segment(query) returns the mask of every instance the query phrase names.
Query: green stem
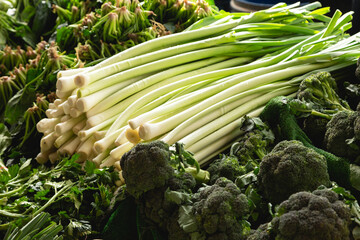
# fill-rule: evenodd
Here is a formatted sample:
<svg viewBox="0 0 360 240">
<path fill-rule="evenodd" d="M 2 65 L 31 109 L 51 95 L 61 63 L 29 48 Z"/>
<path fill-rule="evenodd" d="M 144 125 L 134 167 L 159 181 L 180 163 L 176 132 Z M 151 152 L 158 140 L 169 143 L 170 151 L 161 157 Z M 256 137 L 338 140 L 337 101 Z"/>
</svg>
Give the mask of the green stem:
<svg viewBox="0 0 360 240">
<path fill-rule="evenodd" d="M 3 217 L 17 218 L 21 218 L 26 217 L 25 215 L 16 213 L 13 213 L 3 210 L 0 209 L 0 215 L 5 216 Z"/>
<path fill-rule="evenodd" d="M 34 217 L 35 216 L 40 213 L 42 212 L 49 206 L 54 202 L 57 197 L 62 195 L 65 192 L 71 188 L 74 184 L 74 183 L 70 184 L 65 186 L 59 191 L 54 194 L 43 206 L 33 213 Z"/>
</svg>

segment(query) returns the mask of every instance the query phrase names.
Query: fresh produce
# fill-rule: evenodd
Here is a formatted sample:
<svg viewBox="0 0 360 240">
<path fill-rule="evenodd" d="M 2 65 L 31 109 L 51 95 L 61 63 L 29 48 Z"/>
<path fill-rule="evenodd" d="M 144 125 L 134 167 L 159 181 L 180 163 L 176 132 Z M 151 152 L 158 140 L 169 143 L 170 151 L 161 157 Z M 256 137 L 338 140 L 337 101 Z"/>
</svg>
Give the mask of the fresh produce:
<svg viewBox="0 0 360 240">
<path fill-rule="evenodd" d="M 228 155 L 224 155 L 217 159 L 213 160 L 207 168 L 210 174 L 210 184 L 212 184 L 220 177 L 225 177 L 231 181 L 235 181 L 237 177 L 241 176 L 252 171 L 259 166 L 259 164 L 263 158 L 274 146 L 275 137 L 273 133 L 266 124 L 265 124 L 257 117 L 252 118 L 245 116 L 240 128 L 241 134 L 232 145 Z"/>
<path fill-rule="evenodd" d="M 75 56 L 67 55 L 59 52 L 57 44 L 51 44 L 43 41 L 38 43 L 36 49 L 28 48 L 27 51 L 18 48 L 14 51 L 7 47 L 3 56 L 5 67 L 6 75 L 0 77 L 1 89 L 0 112 L 0 116 L 11 138 L 7 140 L 11 143 L 11 147 L 6 149 L 3 156 L 12 156 L 9 158 L 34 157 L 39 151 L 39 145 L 34 143 L 40 141 L 40 135 L 36 130 L 36 126 L 37 122 L 44 118 L 46 110 L 53 105 L 56 98 L 55 91 L 56 73 L 59 69 L 63 69 L 80 66 L 81 62 L 77 60 Z"/>
<path fill-rule="evenodd" d="M 225 148 L 240 134 L 235 130 L 240 123 L 239 117 L 248 114 L 256 115 L 261 107 L 274 96 L 294 93 L 302 78 L 288 79 L 319 69 L 335 70 L 355 63 L 357 54 L 355 36 L 338 35 L 347 28 L 352 15 L 336 12 L 332 19 L 319 17 L 325 22 L 320 24 L 311 20 L 317 18 L 319 13 L 325 13 L 327 9 L 317 9 L 318 2 L 303 7 L 278 5 L 271 9 L 240 16 L 228 14 L 211 18 L 207 21 L 197 23 L 187 31 L 152 40 L 131 48 L 81 72 L 58 73 L 57 92 L 62 102 L 47 112 L 48 119 L 44 119 L 37 125 L 40 132 L 44 132 L 39 160 L 50 158 L 51 162 L 56 162 L 63 155 L 70 155 L 76 152 L 80 153 L 83 159 L 92 158 L 100 167 L 110 166 L 119 161 L 122 155 L 140 141 L 160 139 L 169 144 L 177 142 L 183 143 L 186 149 L 194 153 L 194 157 L 202 164 Z M 290 25 L 288 21 L 294 21 L 298 16 L 298 10 L 306 17 L 306 21 L 302 18 Z M 56 123 L 63 116 L 71 116 L 66 122 Z M 259 34 L 264 34 L 265 38 L 258 39 Z M 304 28 L 305 23 L 312 27 Z M 344 40 L 336 41 L 343 36 Z M 208 65 L 212 63 L 210 72 Z M 265 22 L 271 18 L 272 22 Z"/>
<path fill-rule="evenodd" d="M 112 168 L 97 169 L 93 163 L 88 161 L 83 167 L 77 162 L 77 157 L 74 156 L 70 159 L 63 159 L 56 167 L 49 169 L 44 166 L 34 168 L 34 160 L 28 159 L 24 159 L 21 165 L 15 164 L 8 168 L 0 170 L 0 179 L 1 183 L 0 192 L 0 196 L 2 203 L 0 206 L 0 224 L 1 234 L 4 234 L 4 230 L 11 229 L 15 226 L 21 227 L 23 223 L 25 223 L 41 213 L 47 212 L 51 214 L 51 220 L 63 226 L 63 230 L 59 233 L 66 239 L 71 239 L 83 237 L 93 234 L 94 237 L 101 231 L 104 224 L 102 219 L 111 204 L 111 200 L 116 194 L 117 185 L 115 183 L 119 180 L 117 172 Z M 31 227 L 29 231 L 35 230 Z"/>
<path fill-rule="evenodd" d="M 311 192 L 298 192 L 290 196 L 288 200 L 282 202 L 278 207 L 274 217 L 271 222 L 260 226 L 252 235 L 248 237 L 248 240 L 275 239 L 282 239 L 286 240 L 295 239 L 350 239 L 350 232 L 349 228 L 351 220 L 350 208 L 341 200 L 339 200 L 339 195 L 333 191 L 328 189 L 322 189 Z"/>
<path fill-rule="evenodd" d="M 285 200 L 294 193 L 304 191 L 314 191 L 319 185 L 330 186 L 330 179 L 327 170 L 327 165 L 325 157 L 312 149 L 305 146 L 300 142 L 295 140 L 286 141 L 286 140 L 278 143 L 269 153 L 264 156 L 259 165 L 259 171 L 257 175 L 258 187 L 264 198 L 270 202 L 276 204 L 278 204 Z"/>
<path fill-rule="evenodd" d="M 171 155 L 166 144 L 158 140 L 147 144 L 140 143 L 122 157 L 121 163 L 124 168 L 124 180 L 130 184 L 125 189 L 135 200 L 136 208 L 141 217 L 145 217 L 145 221 L 149 221 L 148 229 L 152 229 L 150 239 L 211 239 L 215 238 L 228 239 L 275 239 L 280 236 L 286 239 L 293 239 L 299 236 L 305 239 L 331 239 L 335 236 L 346 239 L 358 239 L 357 231 L 360 208 L 354 196 L 344 189 L 329 181 L 325 158 L 321 155 L 297 141 L 282 141 L 276 145 L 272 151 L 266 154 L 255 170 L 237 177 L 233 181 L 221 175 L 214 183 L 209 182 L 201 185 L 195 183 L 195 179 L 183 172 L 179 174 L 175 172 L 171 173 L 172 165 Z M 297 172 L 301 177 L 286 179 L 294 182 L 292 186 L 304 186 L 307 191 L 299 191 L 288 185 L 287 190 L 293 190 L 292 194 L 284 194 L 283 200 L 268 202 L 268 191 L 264 191 L 264 185 L 268 184 L 267 188 L 275 190 L 270 193 L 280 195 L 274 188 L 273 181 L 262 181 L 267 158 L 276 159 L 287 159 L 287 163 L 295 165 L 305 161 L 298 161 L 296 154 L 289 158 L 289 151 L 295 150 L 303 150 L 302 154 L 313 157 L 315 164 L 303 171 Z M 119 227 L 118 223 L 127 209 L 123 204 L 119 206 L 105 228 L 104 239 L 129 239 L 123 235 L 127 226 Z M 323 182 L 315 177 L 318 176 L 316 164 L 320 164 Z M 148 163 L 149 155 L 153 160 L 156 168 Z M 222 161 L 227 158 L 238 159 L 233 155 L 223 156 Z M 218 166 L 218 162 L 211 163 L 208 169 Z M 142 174 L 138 185 L 134 178 L 139 178 L 139 170 Z M 293 172 L 282 172 L 285 176 L 297 173 Z M 323 231 L 336 234 L 318 235 Z M 140 220 L 135 220 L 132 224 L 141 224 Z M 236 174 L 239 169 L 235 167 L 232 174 Z M 150 178 L 147 185 L 145 178 Z M 312 228 L 314 224 L 319 227 Z M 140 156 L 134 159 L 134 155 Z M 236 148 L 237 143 L 232 147 Z M 141 230 L 137 229 L 140 235 Z M 229 173 L 231 168 L 227 168 Z"/>
<path fill-rule="evenodd" d="M 50 222 L 50 214 L 42 212 L 38 214 L 33 218 L 25 225 L 20 229 L 17 227 L 8 230 L 4 238 L 4 240 L 27 239 L 35 240 L 36 239 L 51 239 L 58 240 L 63 239 L 62 237 L 57 235 L 62 229 L 62 226 L 58 225 L 54 222 Z"/>
<path fill-rule="evenodd" d="M 358 165 L 357 106 L 360 98 L 357 82 L 352 79 L 360 56 L 358 34 L 351 36 L 346 32 L 351 28 L 352 12 L 342 14 L 338 9 L 328 18 L 329 9 L 316 2 L 304 5 L 279 3 L 268 9 L 250 13 L 230 13 L 218 10 L 211 2 L 163 0 L 86 1 L 78 0 L 19 0 L 0 5 L 3 24 L 0 28 L 0 143 L 0 236 L 6 239 L 145 239 L 259 239 L 296 238 L 317 239 L 319 234 L 310 228 L 315 225 L 319 231 L 326 231 L 325 240 L 335 236 L 327 223 L 336 221 L 337 234 L 346 239 L 359 240 L 360 208 L 356 200 L 360 190 L 360 169 Z M 352 155 L 335 152 L 337 146 L 354 150 Z M 304 200 L 301 210 L 290 209 L 296 199 Z M 306 220 L 300 223 L 299 214 L 306 213 Z"/>
<path fill-rule="evenodd" d="M 199 192 L 192 197 L 192 195 L 200 185 L 196 184 L 196 180 L 203 175 L 204 170 L 200 170 L 194 177 L 187 170 L 190 166 L 186 167 L 186 164 L 184 170 L 177 170 L 175 166 L 183 165 L 183 162 L 176 163 L 167 144 L 160 141 L 154 141 L 148 144 L 142 143 L 138 144 L 123 156 L 120 163 L 123 169 L 123 175 L 124 179 L 127 183 L 126 191 L 135 198 L 141 213 L 157 227 L 167 235 L 169 239 L 190 239 L 191 236 L 199 239 L 204 237 L 227 236 L 231 239 L 238 239 L 244 235 L 248 228 L 245 223 L 236 221 L 243 218 L 248 212 L 248 202 L 246 197 L 234 183 L 224 178 L 219 178 L 212 186 L 208 186 L 199 189 Z M 189 211 L 189 207 L 193 207 L 194 216 L 193 220 L 198 222 L 184 226 L 178 220 L 183 211 Z M 183 156 L 176 152 L 175 156 Z M 202 176 L 202 183 L 206 182 Z M 192 201 L 193 205 L 186 205 Z M 105 236 L 112 236 L 110 232 Z M 138 172 L 142 173 L 140 178 Z M 184 160 L 187 159 L 185 153 Z M 113 231 L 118 232 L 114 228 Z"/>
<path fill-rule="evenodd" d="M 206 183 L 209 179 L 209 172 L 198 169 L 198 164 L 191 156 L 191 155 L 180 146 L 176 145 L 174 150 L 170 149 L 169 145 L 160 141 L 155 141 L 148 143 L 139 143 L 122 157 L 120 164 L 123 171 L 122 176 L 127 183 L 126 190 L 135 200 L 141 214 L 151 221 L 153 225 L 165 232 L 170 236 L 180 238 L 185 235 L 176 222 L 177 210 L 178 205 L 183 201 L 182 196 L 184 197 L 194 189 L 198 183 Z M 113 218 L 110 222 L 111 227 L 106 228 L 104 233 L 105 239 L 121 236 L 127 239 L 131 237 L 125 235 L 116 225 L 117 218 Z"/>
<path fill-rule="evenodd" d="M 77 48 L 64 49 L 61 41 L 62 31 L 72 30 L 66 25 L 71 24 L 78 26 L 80 20 L 88 15 L 99 16 L 99 10 L 103 4 L 101 2 L 85 1 L 24 1 L 20 0 L 11 4 L 17 9 L 11 9 L 7 12 L 1 12 L 1 16 L 14 22 L 20 22 L 25 30 L 32 34 L 31 43 L 22 41 L 10 34 L 7 42 L 0 43 L 0 87 L 2 94 L 0 102 L 0 117 L 5 124 L 11 136 L 11 146 L 4 153 L 5 158 L 15 158 L 17 162 L 23 154 L 26 157 L 35 157 L 39 152 L 39 146 L 35 143 L 39 141 L 40 136 L 34 128 L 37 122 L 45 116 L 44 112 L 55 104 L 59 104 L 59 100 L 52 104 L 57 97 L 63 97 L 59 91 L 55 97 L 55 87 L 56 75 L 59 70 L 71 69 L 76 72 L 76 69 L 95 64 L 116 52 L 122 51 L 125 47 L 123 42 L 113 42 L 108 39 L 98 39 L 96 30 L 108 32 L 108 28 L 104 29 L 104 22 L 100 23 L 99 28 L 92 28 L 82 27 L 81 30 L 89 41 L 93 41 L 92 46 L 98 50 L 98 46 L 107 46 L 107 52 L 86 51 L 87 46 L 90 42 L 81 42 Z M 115 13 L 120 9 L 119 4 L 124 5 L 123 9 L 130 4 L 134 7 L 138 6 L 142 13 L 138 16 L 132 15 L 132 21 L 138 21 L 149 24 L 145 27 L 154 34 L 141 37 L 142 41 L 159 36 L 155 32 L 159 32 L 165 22 L 155 22 L 155 16 L 150 14 L 151 10 L 144 10 L 144 1 L 141 5 L 138 1 L 118 2 L 112 1 L 103 5 L 113 5 Z M 198 2 L 199 6 L 193 9 L 187 8 L 178 8 L 179 16 L 174 19 L 168 19 L 173 14 L 178 14 L 176 9 L 171 14 L 167 11 L 167 17 L 162 20 L 167 21 L 167 26 L 174 25 L 183 21 L 189 24 L 210 14 L 217 14 L 217 11 L 204 2 Z M 45 96 L 50 105 L 44 108 L 38 105 L 37 96 Z M 64 17 L 66 12 L 72 9 L 77 15 L 70 24 Z M 210 12 L 195 17 L 191 14 L 203 7 Z M 8 32 L 14 32 L 14 28 L 3 23 L 2 27 Z M 16 34 L 25 34 L 24 30 L 16 26 Z M 146 7 L 149 8 L 158 6 L 147 0 Z M 125 48 L 128 48 L 136 44 L 133 38 Z M 180 6 L 187 6 L 194 3 L 189 1 L 185 4 L 181 2 Z M 93 29 L 95 33 L 89 36 L 88 32 Z M 24 39 L 29 41 L 30 37 L 24 35 Z M 140 19 L 145 14 L 147 19 Z M 91 53 L 94 57 L 85 56 Z M 152 25 L 158 26 L 153 30 Z M 187 22 L 189 16 L 193 17 Z M 135 38 L 135 32 L 131 36 Z M 31 138 L 35 141 L 27 141 Z M 77 43 L 71 40 L 72 43 Z"/>
<path fill-rule="evenodd" d="M 75 49 L 78 57 L 84 61 L 92 61 L 107 58 L 126 49 L 146 41 L 175 32 L 180 32 L 198 20 L 205 17 L 214 15 L 218 12 L 205 1 L 159 1 L 149 0 L 140 2 L 136 0 L 120 1 L 111 0 L 101 4 L 82 2 L 63 7 L 56 4 L 52 7 L 58 16 L 58 27 L 56 36 L 56 40 L 62 50 L 72 53 Z"/>
<path fill-rule="evenodd" d="M 5 45 L 9 45 L 15 47 L 20 43 L 22 45 L 27 45 L 33 47 L 37 44 L 36 36 L 27 25 L 23 22 L 18 20 L 14 17 L 7 14 L 5 10 L 0 10 L 0 49 L 4 49 Z"/>
</svg>

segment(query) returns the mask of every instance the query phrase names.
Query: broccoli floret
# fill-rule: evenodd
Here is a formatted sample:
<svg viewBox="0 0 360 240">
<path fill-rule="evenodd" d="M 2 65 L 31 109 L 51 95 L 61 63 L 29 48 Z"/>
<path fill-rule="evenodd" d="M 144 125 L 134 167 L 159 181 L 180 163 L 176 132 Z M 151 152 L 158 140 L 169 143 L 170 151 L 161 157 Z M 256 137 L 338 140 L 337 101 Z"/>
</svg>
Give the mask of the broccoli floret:
<svg viewBox="0 0 360 240">
<path fill-rule="evenodd" d="M 273 146 L 274 141 L 275 137 L 273 133 L 267 125 L 259 118 L 250 118 L 246 117 L 241 129 L 241 130 L 245 132 L 237 141 L 237 142 L 232 145 L 231 150 L 231 154 L 237 157 L 242 166 L 250 163 L 248 162 L 255 163 L 256 166 L 261 160 L 269 151 Z"/>
<path fill-rule="evenodd" d="M 219 178 L 214 185 L 200 188 L 198 192 L 194 194 L 192 212 L 196 220 L 199 232 L 204 234 L 205 239 L 212 240 L 222 239 L 235 240 L 244 239 L 246 234 L 246 229 L 244 220 L 249 212 L 249 206 L 247 198 L 233 182 L 225 178 Z"/>
<path fill-rule="evenodd" d="M 284 140 L 277 144 L 270 153 L 265 156 L 259 166 L 259 172 L 257 176 L 257 183 L 261 194 L 272 203 L 279 203 L 287 198 L 293 193 L 301 191 L 312 191 L 321 185 L 330 185 L 329 176 L 327 170 L 327 166 L 325 157 L 319 154 L 312 149 L 305 146 L 299 141 L 293 140 L 288 141 Z"/>
<path fill-rule="evenodd" d="M 292 195 L 278 206 L 275 216 L 271 222 L 262 226 L 254 234 L 249 236 L 248 240 L 272 240 L 276 239 L 287 240 L 346 240 L 350 239 L 350 232 L 349 228 L 351 221 L 351 215 L 350 208 L 342 201 L 338 199 L 338 194 L 331 190 L 327 189 L 321 189 L 311 192 L 299 192 Z M 267 238 L 260 238 L 263 236 Z"/>
<path fill-rule="evenodd" d="M 123 176 L 125 180 L 128 192 L 137 199 L 142 194 L 148 191 L 165 185 L 174 172 L 174 170 L 169 163 L 170 159 L 171 153 L 167 144 L 161 141 L 155 141 L 148 143 L 140 143 L 122 156 L 120 163 L 122 170 Z"/>
<path fill-rule="evenodd" d="M 299 89 L 297 93 L 297 98 L 308 103 L 312 103 L 321 109 L 344 110 L 349 110 L 350 108 L 347 102 L 343 100 L 338 96 L 337 92 L 337 85 L 335 80 L 329 72 L 320 72 L 313 74 L 303 80 L 300 84 Z"/>
<path fill-rule="evenodd" d="M 266 224 L 262 224 L 256 229 L 251 231 L 250 235 L 248 236 L 247 240 L 274 240 L 274 233 L 273 235 L 270 231 L 270 228 L 269 223 L 264 223 Z"/>
<path fill-rule="evenodd" d="M 328 123 L 326 127 L 326 131 L 324 137 L 324 144 L 327 150 L 332 153 L 338 156 L 348 158 L 351 162 L 355 162 L 360 155 L 360 113 L 357 111 L 341 111 L 334 115 L 332 119 Z"/>
<path fill-rule="evenodd" d="M 175 191 L 179 190 L 183 190 L 186 192 L 192 193 L 193 188 L 194 190 L 197 184 L 195 178 L 190 173 L 184 172 L 183 173 L 179 173 L 175 174 L 170 178 L 169 177 L 168 183 L 167 185 L 169 189 Z"/>
<path fill-rule="evenodd" d="M 214 184 L 218 178 L 223 177 L 224 177 L 232 181 L 236 181 L 234 180 L 239 176 L 243 175 L 245 173 L 245 169 L 240 164 L 237 157 L 229 155 L 230 156 L 224 155 L 221 157 L 223 158 L 217 159 L 210 164 L 207 170 L 210 174 L 210 179 L 209 184 Z"/>
</svg>

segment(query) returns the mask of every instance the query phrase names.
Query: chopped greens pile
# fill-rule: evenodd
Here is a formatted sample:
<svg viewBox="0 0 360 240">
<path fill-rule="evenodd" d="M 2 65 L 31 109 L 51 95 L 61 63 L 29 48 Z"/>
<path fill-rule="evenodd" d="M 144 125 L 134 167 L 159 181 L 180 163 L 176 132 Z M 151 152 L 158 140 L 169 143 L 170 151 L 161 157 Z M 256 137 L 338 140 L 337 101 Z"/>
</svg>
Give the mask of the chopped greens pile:
<svg viewBox="0 0 360 240">
<path fill-rule="evenodd" d="M 0 228 L 2 231 L 11 228 L 15 225 L 20 227 L 34 216 L 40 213 L 45 212 L 50 213 L 51 220 L 62 225 L 63 229 L 61 232 L 65 239 L 71 239 L 74 237 L 93 235 L 100 233 L 104 224 L 103 218 L 113 199 L 116 193 L 117 187 L 116 182 L 119 181 L 118 174 L 113 168 L 97 169 L 94 163 L 87 161 L 83 166 L 76 162 L 78 156 L 74 155 L 71 159 L 64 158 L 58 165 L 50 169 L 45 166 L 34 166 L 33 160 L 29 159 L 22 159 L 21 164 L 14 164 L 7 169 L 3 169 L 0 173 L 0 197 L 1 201 L 0 208 Z"/>
</svg>

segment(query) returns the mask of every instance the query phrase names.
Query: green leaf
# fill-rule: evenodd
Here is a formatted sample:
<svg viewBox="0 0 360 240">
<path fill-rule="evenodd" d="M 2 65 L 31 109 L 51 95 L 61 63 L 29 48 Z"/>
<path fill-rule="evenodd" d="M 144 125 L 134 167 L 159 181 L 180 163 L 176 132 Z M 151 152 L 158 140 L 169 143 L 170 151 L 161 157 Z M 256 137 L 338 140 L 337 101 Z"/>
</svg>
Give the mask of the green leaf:
<svg viewBox="0 0 360 240">
<path fill-rule="evenodd" d="M 40 75 L 42 71 L 38 69 L 34 69 L 32 68 L 28 70 L 26 76 L 26 83 L 29 83 L 30 82 Z"/>
<path fill-rule="evenodd" d="M 28 26 L 18 26 L 20 27 L 16 27 L 16 35 L 17 37 L 21 37 L 24 41 L 27 44 L 34 48 L 36 47 L 37 40 L 35 35 Z"/>
<path fill-rule="evenodd" d="M 33 32 L 38 36 L 42 36 L 44 33 L 48 32 L 54 27 L 56 18 L 56 14 L 53 13 L 52 10 L 51 2 L 49 0 L 41 1 L 43 0 L 38 0 L 37 2 L 35 14 L 32 25 L 31 27 Z"/>
<path fill-rule="evenodd" d="M 32 167 L 31 162 L 32 159 L 29 159 L 27 160 L 20 166 L 18 174 L 21 176 L 27 176 L 30 171 Z"/>
<path fill-rule="evenodd" d="M 28 108 L 32 106 L 33 101 L 35 100 L 36 96 L 35 90 L 34 90 L 30 88 L 24 88 L 19 91 L 11 98 L 7 104 L 5 111 L 5 121 L 9 124 L 13 125 L 13 124 L 21 122 L 25 112 Z"/>
<path fill-rule="evenodd" d="M 8 169 L 9 175 L 10 173 L 11 178 L 14 178 L 18 173 L 20 168 L 18 164 L 13 164 L 15 165 L 11 165 Z"/>
<path fill-rule="evenodd" d="M 165 195 L 165 199 L 178 205 L 182 204 L 186 202 L 190 202 L 191 197 L 190 194 L 183 192 L 176 191 L 172 191 L 169 189 L 167 189 L 164 194 Z"/>
<path fill-rule="evenodd" d="M 4 31 L 0 28 L 0 49 L 4 48 L 6 44 L 7 38 Z"/>
<path fill-rule="evenodd" d="M 89 175 L 93 174 L 95 169 L 97 169 L 96 164 L 94 162 L 86 160 L 88 161 L 85 162 L 85 166 L 84 168 L 87 174 Z"/>
<path fill-rule="evenodd" d="M 190 205 L 183 205 L 179 207 L 179 217 L 178 222 L 180 226 L 185 232 L 189 233 L 198 231 L 198 229 L 197 222 L 195 217 L 192 213 L 192 206 Z"/>
<path fill-rule="evenodd" d="M 36 11 L 35 7 L 30 5 L 27 5 L 23 10 L 20 15 L 22 21 L 25 22 L 29 22 L 29 21 L 35 13 Z"/>
<path fill-rule="evenodd" d="M 210 6 L 213 5 L 215 5 L 215 1 L 213 0 L 205 0 Z"/>
<path fill-rule="evenodd" d="M 117 239 L 128 240 L 138 239 L 136 232 L 137 232 L 136 225 L 136 204 L 133 198 L 128 197 L 124 200 L 120 202 L 119 206 L 117 208 L 110 217 L 103 231 L 103 240 L 115 240 Z"/>
<path fill-rule="evenodd" d="M 2 123 L 0 123 L 0 158 L 5 151 L 11 144 L 11 135 L 8 130 L 6 126 Z"/>
</svg>

